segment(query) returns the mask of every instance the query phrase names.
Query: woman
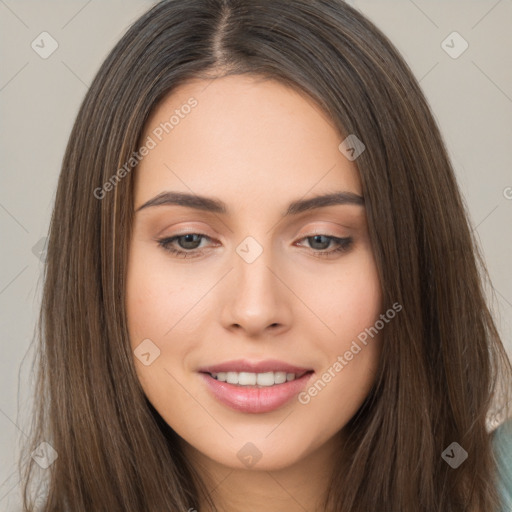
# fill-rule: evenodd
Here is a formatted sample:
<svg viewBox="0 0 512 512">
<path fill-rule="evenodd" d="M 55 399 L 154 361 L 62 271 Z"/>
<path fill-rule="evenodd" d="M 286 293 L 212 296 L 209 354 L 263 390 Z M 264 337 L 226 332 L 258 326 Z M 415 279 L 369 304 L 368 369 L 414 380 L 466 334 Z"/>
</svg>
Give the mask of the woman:
<svg viewBox="0 0 512 512">
<path fill-rule="evenodd" d="M 223 0 L 169 0 L 156 5 L 130 28 L 102 65 L 79 111 L 64 159 L 50 232 L 41 319 L 40 408 L 28 455 L 38 452 L 49 484 L 43 511 L 309 510 L 314 511 L 500 511 L 507 505 L 506 476 L 497 459 L 507 457 L 505 423 L 496 437 L 490 432 L 494 417 L 509 418 L 511 367 L 485 302 L 478 270 L 482 269 L 449 159 L 433 117 L 412 73 L 387 38 L 363 16 L 339 0 L 290 1 Z M 35 456 L 26 473 L 27 511 L 30 478 L 37 468 Z"/>
</svg>

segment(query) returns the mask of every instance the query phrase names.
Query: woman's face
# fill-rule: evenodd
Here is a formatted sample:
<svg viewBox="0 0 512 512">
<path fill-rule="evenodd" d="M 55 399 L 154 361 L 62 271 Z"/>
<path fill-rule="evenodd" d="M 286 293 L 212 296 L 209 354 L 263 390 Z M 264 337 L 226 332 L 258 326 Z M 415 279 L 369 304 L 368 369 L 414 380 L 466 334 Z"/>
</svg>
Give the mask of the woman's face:
<svg viewBox="0 0 512 512">
<path fill-rule="evenodd" d="M 191 81 L 179 87 L 158 106 L 147 123 L 143 139 L 145 155 L 136 171 L 134 206 L 136 213 L 129 255 L 126 307 L 135 367 L 145 394 L 162 417 L 185 441 L 184 447 L 209 460 L 231 467 L 284 468 L 326 449 L 364 401 L 374 380 L 380 350 L 379 335 L 367 335 L 381 314 L 381 290 L 371 246 L 357 167 L 338 149 L 342 140 L 328 119 L 312 101 L 277 82 L 246 76 L 232 76 L 212 81 Z M 311 198 L 335 193 L 338 201 L 310 203 Z"/>
</svg>

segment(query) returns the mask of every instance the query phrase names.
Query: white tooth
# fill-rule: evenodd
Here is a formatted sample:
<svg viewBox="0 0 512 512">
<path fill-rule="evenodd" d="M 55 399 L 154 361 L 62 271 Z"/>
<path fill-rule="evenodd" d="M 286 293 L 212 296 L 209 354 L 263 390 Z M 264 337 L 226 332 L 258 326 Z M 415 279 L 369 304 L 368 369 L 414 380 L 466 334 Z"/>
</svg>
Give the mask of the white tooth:
<svg viewBox="0 0 512 512">
<path fill-rule="evenodd" d="M 227 372 L 227 382 L 231 384 L 238 384 L 239 380 L 239 374 L 236 372 Z"/>
<path fill-rule="evenodd" d="M 261 386 L 270 386 L 274 385 L 274 373 L 272 372 L 267 372 L 265 373 L 258 373 L 257 376 L 257 384 Z"/>
<path fill-rule="evenodd" d="M 285 382 L 286 382 L 286 372 L 275 372 L 274 377 L 275 384 L 281 384 Z"/>
<path fill-rule="evenodd" d="M 238 378 L 238 384 L 241 385 L 256 385 L 257 379 L 257 377 L 255 373 L 244 372 L 240 372 Z"/>
<path fill-rule="evenodd" d="M 285 382 L 295 380 L 296 376 L 294 373 L 288 373 L 280 371 L 276 372 L 266 372 L 262 373 L 242 372 L 225 372 L 211 373 L 212 377 L 219 381 L 242 386 L 252 386 L 256 385 L 265 387 L 269 387 L 275 385 L 285 383 Z"/>
</svg>

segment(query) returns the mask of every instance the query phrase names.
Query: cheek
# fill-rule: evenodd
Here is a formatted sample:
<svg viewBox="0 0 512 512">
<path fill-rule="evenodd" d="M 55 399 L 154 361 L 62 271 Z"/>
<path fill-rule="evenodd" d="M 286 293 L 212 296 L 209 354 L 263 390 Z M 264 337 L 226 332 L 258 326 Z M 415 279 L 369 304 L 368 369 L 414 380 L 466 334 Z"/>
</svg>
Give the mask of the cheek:
<svg viewBox="0 0 512 512">
<path fill-rule="evenodd" d="M 301 296 L 307 297 L 307 302 L 313 312 L 329 330 L 322 328 L 324 348 L 329 353 L 342 349 L 361 333 L 366 328 L 374 324 L 381 312 L 382 300 L 382 295 L 379 277 L 372 253 L 369 249 L 359 251 L 350 256 L 335 269 L 331 268 L 324 273 L 303 279 L 300 292 Z M 315 321 L 313 326 L 318 327 L 319 323 Z"/>
<path fill-rule="evenodd" d="M 144 269 L 135 267 L 130 274 L 127 285 L 127 297 L 126 306 L 130 339 L 133 347 L 145 338 L 156 339 L 162 337 L 162 332 L 166 309 L 166 304 L 170 297 L 164 293 L 164 288 L 153 278 L 147 275 Z"/>
<path fill-rule="evenodd" d="M 131 248 L 127 274 L 126 309 L 128 324 L 132 346 L 136 346 L 143 339 L 148 338 L 158 340 L 163 339 L 173 326 L 186 312 L 185 306 L 189 301 L 188 293 L 191 301 L 194 297 L 193 287 L 186 285 L 186 279 L 179 273 L 174 275 L 170 279 L 168 267 L 163 263 L 162 258 L 155 257 L 155 250 L 143 244 L 134 243 Z"/>
<path fill-rule="evenodd" d="M 126 300 L 126 311 L 129 336 L 136 372 L 147 396 L 159 411 L 176 402 L 185 409 L 190 406 L 190 402 L 181 401 L 182 394 L 176 380 L 182 382 L 186 373 L 190 354 L 197 350 L 201 342 L 201 337 L 197 327 L 201 321 L 208 322 L 213 312 L 204 311 L 200 298 L 211 288 L 211 276 L 207 279 L 200 279 L 193 267 L 184 265 L 178 272 L 150 243 L 136 242 L 131 245 L 127 273 Z M 150 356 L 144 359 L 141 355 L 149 352 Z"/>
<path fill-rule="evenodd" d="M 374 381 L 381 351 L 380 330 L 376 331 L 374 327 L 381 315 L 382 297 L 380 282 L 373 256 L 370 251 L 360 251 L 340 269 L 339 274 L 336 278 L 325 279 L 317 282 L 316 294 L 309 293 L 311 303 L 316 305 L 318 315 L 329 328 L 330 332 L 324 329 L 325 335 L 316 338 L 311 334 L 311 339 L 315 341 L 317 350 L 324 355 L 322 367 L 315 379 L 302 396 L 301 403 L 306 406 L 314 417 L 322 417 L 325 421 L 324 425 L 343 425 L 354 415 L 368 394 Z"/>
<path fill-rule="evenodd" d="M 170 276 L 169 267 L 148 244 L 135 243 L 131 245 L 127 273 L 126 296 L 126 311 L 129 335 L 136 373 L 147 397 L 159 412 L 165 411 L 170 407 L 177 407 L 181 410 L 186 410 L 191 405 L 185 400 L 180 399 L 184 397 L 172 376 L 182 381 L 181 372 L 177 368 L 176 361 L 183 361 L 190 346 L 176 341 L 184 336 L 183 329 L 189 318 L 185 316 L 190 307 L 189 302 L 197 300 L 197 289 L 195 295 L 187 276 L 175 272 Z M 142 356 L 149 352 L 148 358 Z"/>
</svg>

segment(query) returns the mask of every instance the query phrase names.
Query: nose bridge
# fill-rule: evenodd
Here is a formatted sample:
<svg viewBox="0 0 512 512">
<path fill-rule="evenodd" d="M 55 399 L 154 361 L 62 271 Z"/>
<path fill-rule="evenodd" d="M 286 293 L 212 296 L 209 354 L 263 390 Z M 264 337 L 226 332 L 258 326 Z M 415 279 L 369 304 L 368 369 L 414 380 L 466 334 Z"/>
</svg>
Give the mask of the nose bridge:
<svg viewBox="0 0 512 512">
<path fill-rule="evenodd" d="M 235 258 L 235 274 L 237 294 L 240 300 L 241 299 L 253 308 L 262 309 L 262 306 L 270 304 L 276 292 L 275 288 L 277 284 L 273 275 L 269 268 L 271 269 L 276 256 L 272 252 L 268 238 L 260 243 L 255 237 L 248 236 L 236 247 L 237 258 Z"/>
<path fill-rule="evenodd" d="M 260 237 L 261 242 L 252 236 L 247 236 L 236 248 L 233 256 L 232 289 L 228 294 L 223 309 L 223 320 L 226 326 L 236 324 L 254 334 L 270 325 L 287 323 L 289 319 L 287 302 L 283 292 L 282 285 L 275 275 L 276 257 L 270 247 L 271 243 L 267 236 L 263 242 L 263 236 Z"/>
</svg>

